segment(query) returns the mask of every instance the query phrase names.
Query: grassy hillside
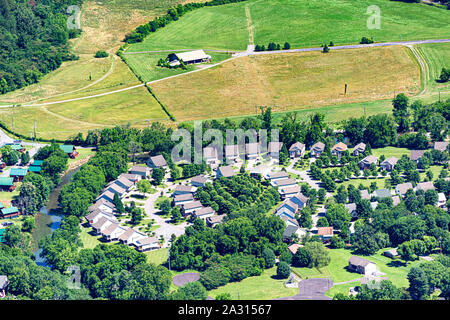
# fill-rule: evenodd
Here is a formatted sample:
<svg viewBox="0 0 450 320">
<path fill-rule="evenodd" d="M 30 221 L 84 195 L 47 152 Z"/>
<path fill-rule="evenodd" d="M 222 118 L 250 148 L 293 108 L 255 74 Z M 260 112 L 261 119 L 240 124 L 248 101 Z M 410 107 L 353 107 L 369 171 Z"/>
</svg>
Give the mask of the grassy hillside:
<svg viewBox="0 0 450 320">
<path fill-rule="evenodd" d="M 246 7 L 250 14 L 255 44 L 266 44 L 272 41 L 282 43 L 289 41 L 292 47 L 303 47 L 318 46 L 324 41 L 332 41 L 337 44 L 359 43 L 362 36 L 373 37 L 375 41 L 412 40 L 446 38 L 450 37 L 449 11 L 425 5 L 383 0 L 356 0 L 352 1 L 340 0 L 251 0 L 245 2 L 214 7 L 208 7 L 189 12 L 178 21 L 170 24 L 147 37 L 143 42 L 132 45 L 128 52 L 168 49 L 204 48 L 211 49 L 245 49 L 249 41 L 249 27 L 247 23 Z M 368 6 L 379 6 L 381 14 L 381 29 L 368 30 L 367 23 L 369 17 L 366 13 Z"/>
<path fill-rule="evenodd" d="M 408 48 L 400 47 L 383 47 L 333 51 L 329 55 L 318 52 L 307 52 L 245 57 L 233 60 L 211 69 L 159 82 L 152 85 L 153 90 L 174 115 L 178 121 L 254 114 L 259 112 L 257 107 L 262 105 L 271 106 L 275 112 L 310 109 L 332 105 L 347 104 L 358 102 L 379 100 L 392 98 L 395 92 L 416 93 L 419 89 L 419 69 Z M 347 95 L 344 95 L 344 86 L 347 82 L 348 86 Z M 354 116 L 354 111 L 351 111 L 342 117 Z M 361 107 L 360 114 L 364 111 Z"/>
<path fill-rule="evenodd" d="M 441 44 L 423 44 L 415 46 L 416 49 L 426 63 L 428 67 L 427 73 L 426 84 L 429 89 L 440 90 L 450 90 L 450 82 L 444 83 L 440 83 L 436 82 L 440 75 L 443 67 L 450 68 L 450 43 L 443 43 Z"/>
</svg>

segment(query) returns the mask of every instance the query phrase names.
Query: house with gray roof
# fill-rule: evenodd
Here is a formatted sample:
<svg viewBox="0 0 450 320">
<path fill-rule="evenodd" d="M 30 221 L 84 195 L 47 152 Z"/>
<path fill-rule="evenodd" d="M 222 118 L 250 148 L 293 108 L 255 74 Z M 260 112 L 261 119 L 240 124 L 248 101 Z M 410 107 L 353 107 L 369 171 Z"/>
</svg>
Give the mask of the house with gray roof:
<svg viewBox="0 0 450 320">
<path fill-rule="evenodd" d="M 435 190 L 435 187 L 432 181 L 428 181 L 426 182 L 422 182 L 417 184 L 416 188 L 416 192 L 418 190 L 423 190 L 424 192 L 428 190 Z"/>
<path fill-rule="evenodd" d="M 380 167 L 382 170 L 391 171 L 393 170 L 395 166 L 399 159 L 395 157 L 390 157 L 386 159 L 380 164 Z"/>
<path fill-rule="evenodd" d="M 183 194 L 192 194 L 192 195 L 197 191 L 197 187 L 185 185 L 179 184 L 177 184 L 172 194 L 172 196 L 182 195 Z"/>
<path fill-rule="evenodd" d="M 165 159 L 162 155 L 158 155 L 156 156 L 150 157 L 148 161 L 148 166 L 154 169 L 155 168 L 163 168 L 167 167 L 167 163 Z"/>
<path fill-rule="evenodd" d="M 236 174 L 233 169 L 232 166 L 221 166 L 223 167 L 218 167 L 217 170 L 216 177 L 219 178 L 223 177 L 228 178 L 233 176 L 236 175 Z"/>
<path fill-rule="evenodd" d="M 225 215 L 214 215 L 207 218 L 206 219 L 206 225 L 211 228 L 212 228 L 217 225 L 217 224 L 222 223 L 223 219 L 224 219 Z"/>
<path fill-rule="evenodd" d="M 278 158 L 282 148 L 283 144 L 283 142 L 269 142 L 268 147 L 268 153 L 271 158 Z"/>
<path fill-rule="evenodd" d="M 229 163 L 233 162 L 237 160 L 239 156 L 239 146 L 237 145 L 226 145 L 225 148 L 225 157 L 228 163 Z"/>
<path fill-rule="evenodd" d="M 321 142 L 318 142 L 311 146 L 310 153 L 312 157 L 319 158 L 321 154 L 324 150 L 325 148 L 325 144 Z"/>
<path fill-rule="evenodd" d="M 391 194 L 391 193 L 388 189 L 378 189 L 373 192 L 373 196 L 379 198 L 384 198 L 393 196 Z"/>
<path fill-rule="evenodd" d="M 412 183 L 408 182 L 407 183 L 403 183 L 399 184 L 395 187 L 395 193 L 401 196 L 402 197 L 404 197 L 406 193 L 409 189 L 414 189 Z"/>
<path fill-rule="evenodd" d="M 301 191 L 301 188 L 297 185 L 293 185 L 295 186 L 280 187 L 279 186 L 278 191 L 282 199 L 289 199 L 293 197 Z"/>
<path fill-rule="evenodd" d="M 421 160 L 420 159 L 424 154 L 426 150 L 411 150 L 410 156 L 410 160 L 411 160 L 417 163 Z"/>
<path fill-rule="evenodd" d="M 361 160 L 358 164 L 361 170 L 368 169 L 370 168 L 372 164 L 374 164 L 376 165 L 378 161 L 378 158 L 372 155 L 369 155 Z"/>
<path fill-rule="evenodd" d="M 448 146 L 449 142 L 447 141 L 435 141 L 434 144 L 433 148 L 436 150 L 443 152 L 447 151 Z"/>
<path fill-rule="evenodd" d="M 366 259 L 357 256 L 353 256 L 349 259 L 348 264 L 348 268 L 352 271 L 362 274 L 367 275 L 371 275 L 375 273 L 376 273 L 376 264 Z"/>
<path fill-rule="evenodd" d="M 353 149 L 352 153 L 354 156 L 358 156 L 359 154 L 363 154 L 365 152 L 366 148 L 366 144 L 361 142 L 356 145 L 355 146 Z"/>
<path fill-rule="evenodd" d="M 279 179 L 272 181 L 271 180 L 271 185 L 276 188 L 283 187 L 296 186 L 297 184 L 296 180 L 290 178 L 286 178 L 284 179 Z"/>
<path fill-rule="evenodd" d="M 151 176 L 152 172 L 152 169 L 146 166 L 133 166 L 129 171 L 130 174 L 135 174 L 140 176 L 142 178 L 140 179 L 145 179 Z"/>
<path fill-rule="evenodd" d="M 295 159 L 293 158 L 298 158 L 303 156 L 305 152 L 305 144 L 299 142 L 295 142 L 289 149 L 289 152 L 290 158 Z"/>
<path fill-rule="evenodd" d="M 204 175 L 197 175 L 191 179 L 191 185 L 197 187 L 204 187 L 207 182 L 209 181 L 207 177 Z"/>
<path fill-rule="evenodd" d="M 254 143 L 248 143 L 245 145 L 246 155 L 247 159 L 252 160 L 259 158 L 261 150 L 260 145 L 260 144 L 256 142 Z"/>
</svg>

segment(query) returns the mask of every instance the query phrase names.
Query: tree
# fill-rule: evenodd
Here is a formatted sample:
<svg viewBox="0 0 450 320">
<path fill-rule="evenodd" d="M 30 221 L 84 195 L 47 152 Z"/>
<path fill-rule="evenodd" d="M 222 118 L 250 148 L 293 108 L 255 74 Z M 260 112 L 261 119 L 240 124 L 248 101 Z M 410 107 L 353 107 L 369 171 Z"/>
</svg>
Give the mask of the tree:
<svg viewBox="0 0 450 320">
<path fill-rule="evenodd" d="M 287 42 L 285 42 L 283 48 L 283 50 L 289 50 L 291 47 L 289 43 Z"/>
<path fill-rule="evenodd" d="M 368 123 L 364 132 L 364 140 L 366 143 L 370 143 L 371 147 L 378 148 L 387 146 L 395 142 L 396 135 L 395 124 L 394 119 L 389 115 L 383 114 L 380 114 L 369 117 Z"/>
<path fill-rule="evenodd" d="M 330 263 L 331 259 L 329 256 L 328 252 L 325 247 L 321 242 L 313 241 L 314 242 L 309 242 L 305 244 L 305 249 L 309 254 L 311 258 L 310 263 L 310 267 L 319 268 L 326 266 Z"/>
<path fill-rule="evenodd" d="M 307 250 L 303 247 L 299 247 L 292 260 L 293 265 L 296 267 L 309 267 L 311 264 L 311 256 L 308 250 Z"/>
<path fill-rule="evenodd" d="M 19 197 L 15 203 L 22 213 L 28 215 L 34 215 L 39 211 L 41 207 L 39 201 L 39 195 L 37 190 L 35 186 L 30 182 L 24 182 L 20 187 Z"/>
<path fill-rule="evenodd" d="M 208 296 L 208 294 L 204 286 L 198 281 L 194 281 L 194 282 L 187 283 L 187 284 L 180 288 L 172 295 L 172 299 L 175 300 L 206 300 Z"/>
<path fill-rule="evenodd" d="M 330 49 L 329 48 L 327 44 L 326 43 L 323 47 L 322 52 L 324 53 L 328 53 Z"/>
<path fill-rule="evenodd" d="M 158 185 L 160 185 L 164 178 L 165 172 L 165 170 L 161 168 L 155 168 L 154 170 L 153 168 L 152 174 L 153 184 L 157 186 Z"/>
<path fill-rule="evenodd" d="M 398 131 L 400 132 L 404 132 L 408 130 L 410 125 L 410 119 L 409 121 L 410 114 L 408 110 L 408 98 L 402 93 L 400 93 L 394 98 L 392 102 L 393 106 L 393 116 L 398 125 Z"/>
<path fill-rule="evenodd" d="M 131 221 L 130 219 L 131 224 L 135 225 L 139 224 L 142 220 L 143 218 L 143 214 L 142 209 L 138 207 L 134 207 L 131 212 Z"/>
<path fill-rule="evenodd" d="M 113 200 L 113 204 L 114 204 L 116 209 L 119 214 L 123 214 L 125 212 L 125 208 L 122 201 L 120 197 L 117 193 L 114 193 Z"/>
<path fill-rule="evenodd" d="M 443 67 L 441 71 L 440 77 L 439 78 L 439 82 L 446 82 L 450 80 L 450 68 L 447 68 L 449 69 Z"/>
<path fill-rule="evenodd" d="M 180 208 L 177 206 L 176 206 L 172 208 L 171 213 L 171 220 L 175 223 L 179 222 L 180 221 L 182 217 Z"/>
<path fill-rule="evenodd" d="M 22 163 L 23 165 L 28 164 L 30 160 L 30 156 L 28 151 L 21 153 L 20 157 L 21 161 L 21 165 Z"/>
<path fill-rule="evenodd" d="M 291 271 L 289 266 L 286 262 L 282 261 L 278 263 L 277 268 L 277 278 L 280 279 L 287 279 L 290 275 Z"/>
<path fill-rule="evenodd" d="M 22 225 L 22 230 L 23 232 L 27 232 L 31 233 L 32 231 L 35 227 L 35 221 L 34 217 L 29 217 L 25 219 Z"/>
<path fill-rule="evenodd" d="M 275 264 L 275 258 L 276 258 L 274 253 L 271 249 L 267 248 L 263 250 L 262 257 L 264 260 L 264 265 L 266 269 L 268 268 L 272 268 Z"/>
<path fill-rule="evenodd" d="M 428 295 L 429 289 L 429 285 L 427 277 L 425 273 L 421 268 L 417 266 L 413 266 L 408 273 L 407 277 L 409 282 L 409 286 L 408 290 L 410 294 L 412 299 L 417 300 L 421 300 Z"/>
</svg>

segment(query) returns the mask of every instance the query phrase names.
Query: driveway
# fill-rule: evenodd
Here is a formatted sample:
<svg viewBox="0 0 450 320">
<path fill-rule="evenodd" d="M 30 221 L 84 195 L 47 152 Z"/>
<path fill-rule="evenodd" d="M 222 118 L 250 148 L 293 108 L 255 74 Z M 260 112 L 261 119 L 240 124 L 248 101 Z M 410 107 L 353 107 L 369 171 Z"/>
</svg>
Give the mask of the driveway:
<svg viewBox="0 0 450 320">
<path fill-rule="evenodd" d="M 276 300 L 333 300 L 324 294 L 333 286 L 333 282 L 327 278 L 316 278 L 314 279 L 309 279 L 300 281 L 298 285 L 299 287 L 299 294 L 292 296 L 275 299 Z"/>
<path fill-rule="evenodd" d="M 167 187 L 163 189 L 158 187 L 158 192 L 149 195 L 149 197 L 146 201 L 144 207 L 147 216 L 150 218 L 155 220 L 155 224 L 161 226 L 154 231 L 157 237 L 163 236 L 165 240 L 163 246 L 165 248 L 169 247 L 169 240 L 172 234 L 178 237 L 185 233 L 185 229 L 189 224 L 186 222 L 176 225 L 169 223 L 171 219 L 165 219 L 160 215 L 156 214 L 160 211 L 155 208 L 155 204 L 156 200 L 160 197 L 162 191 L 165 193 L 169 191 L 173 188 L 173 183 L 167 181 Z"/>
</svg>

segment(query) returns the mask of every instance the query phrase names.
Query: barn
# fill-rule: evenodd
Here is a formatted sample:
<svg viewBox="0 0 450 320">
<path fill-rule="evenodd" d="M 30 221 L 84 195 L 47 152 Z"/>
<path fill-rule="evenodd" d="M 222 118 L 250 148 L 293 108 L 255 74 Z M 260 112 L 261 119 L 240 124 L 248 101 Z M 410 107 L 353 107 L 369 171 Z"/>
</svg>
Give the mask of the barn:
<svg viewBox="0 0 450 320">
<path fill-rule="evenodd" d="M 177 59 L 170 62 L 170 66 L 175 66 L 180 64 L 180 61 L 183 61 L 184 64 L 196 64 L 200 63 L 209 62 L 211 61 L 211 56 L 206 54 L 203 50 L 196 50 L 187 52 L 180 53 L 176 53 L 175 55 Z"/>
</svg>

